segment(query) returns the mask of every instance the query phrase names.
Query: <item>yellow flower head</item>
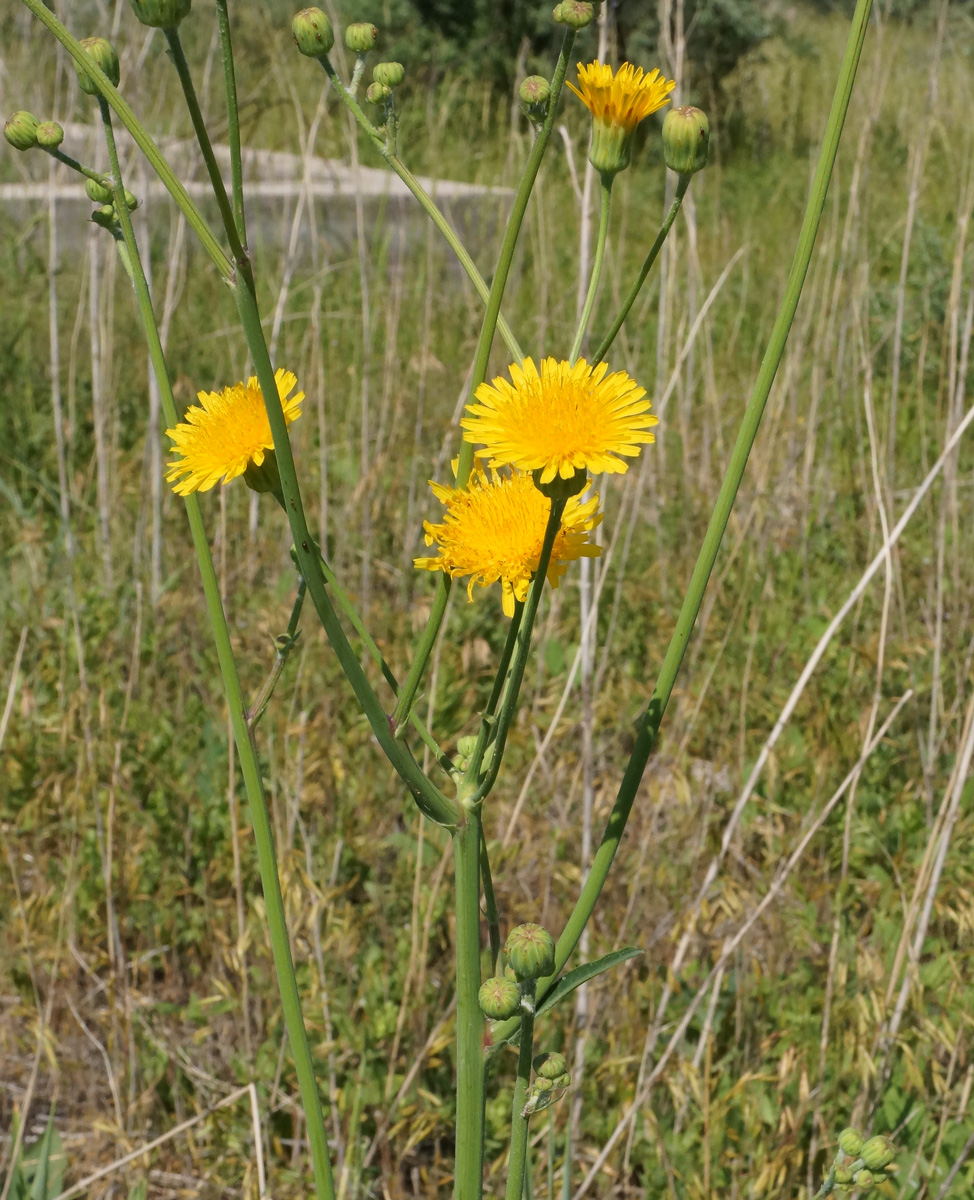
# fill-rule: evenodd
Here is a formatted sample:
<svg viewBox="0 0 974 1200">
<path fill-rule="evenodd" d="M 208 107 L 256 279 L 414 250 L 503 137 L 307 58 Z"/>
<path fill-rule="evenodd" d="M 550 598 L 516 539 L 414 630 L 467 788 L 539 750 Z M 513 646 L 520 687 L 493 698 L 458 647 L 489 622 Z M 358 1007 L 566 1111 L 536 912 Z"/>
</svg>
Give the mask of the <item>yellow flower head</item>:
<svg viewBox="0 0 974 1200">
<path fill-rule="evenodd" d="M 228 483 L 244 473 L 250 466 L 261 467 L 268 452 L 273 452 L 273 440 L 261 390 L 256 377 L 251 376 L 246 384 L 240 382 L 219 392 L 198 392 L 201 406 L 191 406 L 186 413 L 186 421 L 166 431 L 173 443 L 173 450 L 182 457 L 168 464 L 166 478 L 177 494 L 186 495 L 198 490 L 207 491 L 221 480 Z M 301 415 L 302 391 L 290 396 L 297 382 L 295 374 L 279 368 L 274 375 L 286 422 L 288 426 Z"/>
<path fill-rule="evenodd" d="M 426 545 L 437 544 L 437 556 L 415 558 L 416 568 L 443 572 L 452 577 L 470 576 L 467 595 L 471 600 L 474 586 L 487 587 L 501 580 L 503 611 L 509 617 L 514 614 L 515 601 L 525 601 L 532 576 L 539 563 L 551 501 L 536 489 L 530 476 L 515 472 L 486 472 L 478 460 L 465 488 L 447 487 L 431 481 L 432 492 L 444 504 L 446 511 L 443 524 L 424 523 Z M 601 522 L 598 495 L 586 500 L 574 496 L 567 501 L 560 529 L 555 538 L 546 576 L 552 587 L 557 587 L 570 561 L 583 557 L 598 557 L 601 548 L 589 540 L 589 533 Z"/>
<path fill-rule="evenodd" d="M 509 464 L 525 472 L 541 471 L 539 483 L 546 484 L 555 478 L 570 479 L 579 471 L 621 473 L 629 469 L 625 458 L 639 455 L 641 445 L 656 440 L 648 430 L 658 423 L 644 391 L 624 370 L 608 374 L 606 362 L 591 367 L 583 358 L 572 364 L 550 358 L 542 360 L 540 374 L 531 357 L 510 367 L 511 383 L 501 377 L 480 385 L 476 393 L 477 403 L 466 406 L 472 415 L 461 420 L 466 441 L 484 445 L 492 467 Z"/>
<path fill-rule="evenodd" d="M 622 64 L 614 76 L 610 66 L 596 61 L 585 65 L 577 64 L 579 86 L 567 85 L 589 109 L 593 117 L 593 134 L 589 158 L 595 168 L 604 174 L 612 175 L 629 165 L 631 140 L 634 129 L 642 120 L 668 103 L 676 81 L 665 79 L 657 68 L 646 75 L 643 70 L 628 63 Z"/>
</svg>

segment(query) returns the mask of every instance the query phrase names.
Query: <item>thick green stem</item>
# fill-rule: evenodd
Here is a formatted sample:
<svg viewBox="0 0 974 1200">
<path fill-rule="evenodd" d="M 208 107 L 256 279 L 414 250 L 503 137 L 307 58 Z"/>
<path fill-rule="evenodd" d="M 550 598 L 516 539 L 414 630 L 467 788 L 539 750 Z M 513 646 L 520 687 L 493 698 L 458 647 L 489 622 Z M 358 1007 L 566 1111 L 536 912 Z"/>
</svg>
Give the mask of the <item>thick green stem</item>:
<svg viewBox="0 0 974 1200">
<path fill-rule="evenodd" d="M 426 666 L 432 653 L 449 598 L 452 580 L 444 574 L 440 574 L 436 584 L 429 617 L 413 657 L 393 714 L 393 720 L 396 730 L 401 729 L 409 718 L 421 685 Z"/>
<path fill-rule="evenodd" d="M 217 17 L 221 44 L 221 52 L 226 96 L 231 173 L 231 184 L 234 219 L 239 239 L 243 246 L 247 245 L 242 176 L 242 163 L 239 114 L 231 36 L 227 0 L 216 0 Z"/>
<path fill-rule="evenodd" d="M 858 0 L 792 265 L 779 311 L 740 428 L 739 433 L 655 688 L 642 719 L 633 750 L 591 868 L 574 909 L 556 945 L 556 972 L 538 986 L 542 997 L 573 952 L 598 899 L 624 831 L 648 758 L 652 751 L 707 584 L 786 343 L 811 258 L 868 23 L 872 0 Z M 516 1018 L 494 1029 L 495 1044 L 511 1036 L 516 1027 Z"/>
<path fill-rule="evenodd" d="M 528 1096 L 533 1055 L 534 1007 L 534 985 L 532 984 L 522 1016 L 516 1081 L 513 1093 L 509 1164 L 505 1196 L 505 1200 L 521 1200 L 524 1187 L 527 1152 L 528 1118 L 524 1111 Z"/>
<path fill-rule="evenodd" d="M 177 28 L 164 29 L 164 32 L 177 73 L 200 149 L 230 245 L 232 256 L 239 267 L 246 258 L 238 229 L 237 221 L 229 200 L 221 172 L 217 163 Z"/>
<path fill-rule="evenodd" d="M 484 1075 L 483 1046 L 484 1020 L 478 997 L 481 982 L 480 961 L 480 823 L 470 806 L 465 806 L 466 819 L 454 832 L 457 989 L 457 1058 L 455 1200 L 480 1200 L 482 1188 Z"/>
<path fill-rule="evenodd" d="M 269 935 L 287 1031 L 293 1054 L 306 1121 L 318 1200 L 334 1200 L 335 1193 L 322 1111 L 291 953 L 271 828 L 260 767 L 246 718 L 245 707 L 219 588 L 197 495 L 191 494 L 185 501 L 208 613 L 229 709 L 234 738 L 251 812 Z M 173 396 L 170 378 L 124 194 L 108 106 L 102 98 L 101 109 L 114 179 L 113 194 L 122 232 L 123 262 L 133 282 L 156 380 L 159 386 L 163 414 L 169 427 L 177 425 L 179 418 Z"/>
<path fill-rule="evenodd" d="M 96 83 L 101 94 L 130 133 L 182 212 L 222 276 L 229 281 L 233 274 L 232 265 L 201 214 L 166 160 L 144 129 L 132 110 L 106 76 L 86 53 L 79 43 L 41 0 L 22 0 L 25 5 L 48 29 L 64 47 L 76 64 L 84 70 Z"/>
<path fill-rule="evenodd" d="M 691 174 L 681 174 L 678 178 L 677 188 L 674 199 L 640 271 L 610 329 L 603 339 L 592 358 L 594 364 L 603 361 L 641 290 L 674 222 L 692 178 Z"/>
<path fill-rule="evenodd" d="M 571 349 L 569 359 L 573 365 L 578 359 L 591 316 L 601 276 L 607 239 L 612 180 L 612 175 L 603 175 L 601 179 L 600 200 L 600 219 L 593 267 L 586 296 Z M 597 356 L 595 362 L 601 361 Z"/>
</svg>

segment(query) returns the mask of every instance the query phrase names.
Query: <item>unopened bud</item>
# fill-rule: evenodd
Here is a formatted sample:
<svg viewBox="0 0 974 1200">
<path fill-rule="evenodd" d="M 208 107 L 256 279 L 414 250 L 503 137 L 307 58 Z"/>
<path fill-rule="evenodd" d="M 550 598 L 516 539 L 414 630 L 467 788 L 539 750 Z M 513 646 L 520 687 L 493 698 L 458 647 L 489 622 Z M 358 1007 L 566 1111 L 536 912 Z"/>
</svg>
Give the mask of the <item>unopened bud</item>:
<svg viewBox="0 0 974 1200">
<path fill-rule="evenodd" d="M 479 990 L 478 998 L 481 1009 L 488 1018 L 496 1020 L 505 1020 L 515 1015 L 520 1007 L 520 989 L 516 983 L 503 977 L 494 977 L 486 981 Z"/>
<path fill-rule="evenodd" d="M 373 71 L 373 80 L 392 89 L 402 84 L 405 72 L 403 65 L 397 62 L 384 62 L 376 65 Z"/>
<path fill-rule="evenodd" d="M 334 46 L 334 33 L 330 18 L 319 8 L 311 7 L 302 10 L 295 15 L 292 21 L 292 32 L 298 51 L 307 57 L 318 58 L 328 54 Z"/>
<path fill-rule="evenodd" d="M 863 1169 L 856 1173 L 854 1180 L 855 1185 L 863 1191 L 869 1190 L 874 1187 L 876 1183 L 882 1181 L 882 1175 L 878 1179 L 869 1169 Z"/>
<path fill-rule="evenodd" d="M 25 151 L 33 148 L 38 144 L 37 133 L 40 123 L 33 114 L 25 110 L 18 110 L 4 123 L 4 137 L 9 144 L 20 151 Z"/>
<path fill-rule="evenodd" d="M 523 80 L 519 88 L 519 97 L 524 104 L 533 107 L 546 107 L 550 94 L 550 82 L 542 76 L 532 75 Z"/>
<path fill-rule="evenodd" d="M 872 1171 L 881 1171 L 892 1162 L 895 1157 L 895 1149 L 885 1137 L 878 1135 L 867 1140 L 861 1148 L 860 1155 L 866 1167 Z"/>
<path fill-rule="evenodd" d="M 37 145 L 45 149 L 54 149 L 61 145 L 64 139 L 64 131 L 61 125 L 53 120 L 40 123 L 37 128 L 36 135 Z"/>
<path fill-rule="evenodd" d="M 555 944 L 550 934 L 540 925 L 533 923 L 528 923 L 517 927 L 509 933 L 505 946 L 505 954 L 518 979 L 523 981 L 534 980 L 550 974 L 555 970 Z"/>
<path fill-rule="evenodd" d="M 89 199 L 94 203 L 102 205 L 111 203 L 113 197 L 111 189 L 91 178 L 86 178 L 85 185 L 85 192 Z"/>
<path fill-rule="evenodd" d="M 99 36 L 82 39 L 81 44 L 87 56 L 107 77 L 112 85 L 117 87 L 120 80 L 120 68 L 117 54 L 110 42 Z M 99 95 L 99 90 L 92 76 L 76 63 L 75 67 L 78 77 L 79 86 L 87 95 Z"/>
<path fill-rule="evenodd" d="M 130 212 L 138 208 L 140 203 L 139 199 L 128 189 L 124 189 L 124 200 L 126 206 Z"/>
<path fill-rule="evenodd" d="M 692 174 L 704 168 L 708 164 L 710 132 L 709 120 L 704 112 L 696 107 L 687 106 L 670 110 L 665 117 L 662 131 L 665 163 L 670 169 L 680 174 Z"/>
<path fill-rule="evenodd" d="M 141 23 L 149 27 L 167 29 L 175 28 L 190 13 L 192 0 L 130 0 L 132 7 L 137 18 Z"/>
<path fill-rule="evenodd" d="M 589 25 L 596 17 L 596 6 L 588 0 L 563 0 L 553 9 L 553 17 L 556 23 L 562 24 L 577 31 L 582 29 Z"/>
<path fill-rule="evenodd" d="M 377 105 L 382 104 L 390 98 L 392 94 L 391 88 L 382 83 L 374 82 L 366 89 L 366 99 L 371 103 Z"/>
<path fill-rule="evenodd" d="M 550 1080 L 554 1080 L 567 1073 L 567 1062 L 564 1055 L 556 1052 L 537 1055 L 533 1062 L 534 1068 L 540 1077 Z"/>
<path fill-rule="evenodd" d="M 847 1155 L 854 1157 L 858 1157 L 863 1144 L 863 1139 L 861 1133 L 854 1127 L 847 1127 L 838 1135 L 838 1144 L 841 1150 Z"/>
<path fill-rule="evenodd" d="M 357 53 L 366 53 L 373 48 L 379 32 L 375 26 L 367 22 L 349 24 L 345 32 L 345 42 L 347 47 Z"/>
<path fill-rule="evenodd" d="M 112 230 L 117 223 L 117 219 L 114 207 L 110 204 L 105 204 L 94 210 L 91 215 L 91 221 L 106 229 Z"/>
</svg>

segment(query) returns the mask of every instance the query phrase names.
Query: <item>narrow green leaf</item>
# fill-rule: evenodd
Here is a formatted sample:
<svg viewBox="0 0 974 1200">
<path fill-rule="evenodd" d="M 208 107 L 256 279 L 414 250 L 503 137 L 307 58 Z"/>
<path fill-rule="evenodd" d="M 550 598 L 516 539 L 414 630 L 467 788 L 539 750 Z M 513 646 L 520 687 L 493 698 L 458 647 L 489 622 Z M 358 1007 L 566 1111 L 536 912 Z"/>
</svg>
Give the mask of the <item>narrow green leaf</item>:
<svg viewBox="0 0 974 1200">
<path fill-rule="evenodd" d="M 626 947 L 601 958 L 575 968 L 559 980 L 547 993 L 538 1007 L 537 1016 L 542 1015 L 584 983 L 609 970 L 613 967 L 642 953 L 641 949 L 634 947 Z"/>
</svg>

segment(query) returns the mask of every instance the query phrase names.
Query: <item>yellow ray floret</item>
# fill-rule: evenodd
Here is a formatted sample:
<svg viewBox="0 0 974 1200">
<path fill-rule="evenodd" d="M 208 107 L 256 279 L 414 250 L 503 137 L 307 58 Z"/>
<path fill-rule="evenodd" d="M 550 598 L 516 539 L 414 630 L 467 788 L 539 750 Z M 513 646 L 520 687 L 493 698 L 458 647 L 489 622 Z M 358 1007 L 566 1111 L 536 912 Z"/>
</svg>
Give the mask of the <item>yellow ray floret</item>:
<svg viewBox="0 0 974 1200">
<path fill-rule="evenodd" d="M 514 613 L 515 601 L 525 601 L 534 571 L 538 568 L 551 501 L 537 490 L 529 476 L 516 472 L 486 472 L 478 461 L 465 488 L 443 486 L 431 481 L 432 492 L 446 508 L 443 524 L 424 523 L 426 545 L 437 545 L 437 556 L 415 558 L 416 568 L 443 572 L 452 577 L 469 576 L 468 596 L 471 600 L 474 586 L 486 587 L 501 581 L 503 611 L 509 618 Z M 601 548 L 590 541 L 590 533 L 601 521 L 598 495 L 588 499 L 573 497 L 567 501 L 560 529 L 555 538 L 546 576 L 552 587 L 557 587 L 570 561 L 583 557 L 598 557 Z"/>
<path fill-rule="evenodd" d="M 527 472 L 541 470 L 540 482 L 548 483 L 557 476 L 569 480 L 581 469 L 593 474 L 625 472 L 629 467 L 625 459 L 639 455 L 641 446 L 656 440 L 648 430 L 658 423 L 645 392 L 624 370 L 609 374 L 606 362 L 591 366 L 582 358 L 574 364 L 549 358 L 542 360 L 540 372 L 530 357 L 510 367 L 511 383 L 500 376 L 476 389 L 476 403 L 466 406 L 471 415 L 461 420 L 465 440 L 485 446 L 484 455 L 493 467 L 510 465 Z"/>
<path fill-rule="evenodd" d="M 182 457 L 168 464 L 166 479 L 179 495 L 208 490 L 221 480 L 228 483 L 244 473 L 250 464 L 260 468 L 267 452 L 273 450 L 273 441 L 262 394 L 256 377 L 251 376 L 246 383 L 240 382 L 219 392 L 198 392 L 199 406 L 191 406 L 185 414 L 186 420 L 166 431 L 173 443 L 173 450 Z M 285 419 L 288 426 L 301 415 L 302 391 L 290 396 L 297 382 L 296 375 L 280 367 L 274 374 Z"/>
<path fill-rule="evenodd" d="M 589 109 L 597 122 L 622 128 L 630 132 L 645 118 L 668 103 L 676 81 L 665 79 L 657 68 L 648 73 L 629 63 L 623 63 L 615 75 L 609 65 L 594 61 L 588 64 L 577 64 L 578 76 L 578 87 L 567 81 L 567 85 Z"/>
</svg>

